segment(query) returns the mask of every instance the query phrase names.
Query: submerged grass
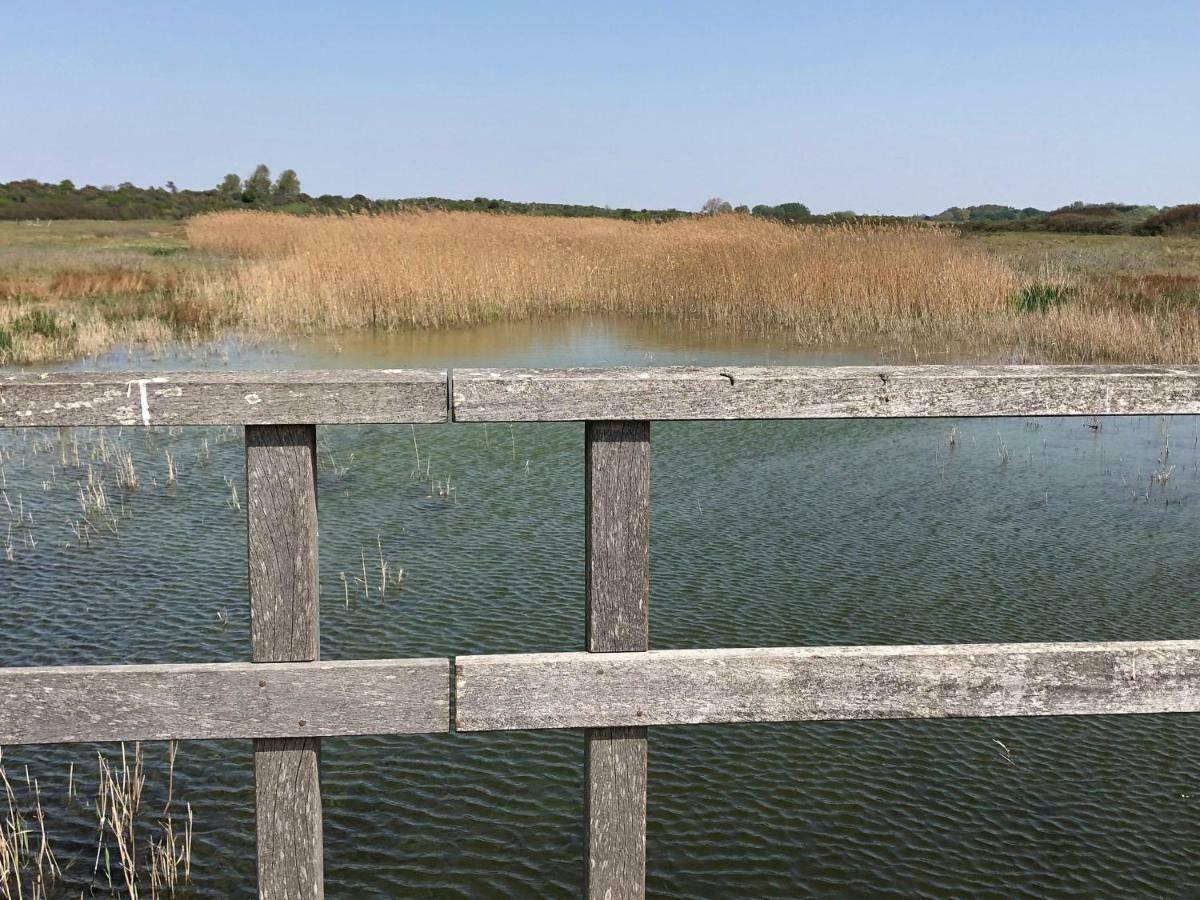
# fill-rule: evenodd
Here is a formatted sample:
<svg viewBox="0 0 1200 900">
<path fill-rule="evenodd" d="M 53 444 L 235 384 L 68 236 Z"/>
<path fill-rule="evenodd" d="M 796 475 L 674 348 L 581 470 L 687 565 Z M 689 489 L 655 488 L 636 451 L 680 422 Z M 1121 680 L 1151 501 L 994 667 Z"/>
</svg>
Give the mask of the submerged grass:
<svg viewBox="0 0 1200 900">
<path fill-rule="evenodd" d="M 194 822 L 190 803 L 180 810 L 172 794 L 177 745 L 168 744 L 165 774 L 165 806 L 151 810 L 143 800 L 147 783 L 142 746 L 136 743 L 131 754 L 123 743 L 112 759 L 99 752 L 94 796 L 79 793 L 74 763 L 68 771 L 65 798 L 51 805 L 37 778 L 32 778 L 26 766 L 22 778 L 8 776 L 0 753 L 0 897 L 39 900 L 62 896 L 122 896 L 130 899 L 172 897 L 191 881 Z M 54 851 L 55 832 L 90 806 L 96 829 L 94 851 L 69 855 Z"/>
</svg>

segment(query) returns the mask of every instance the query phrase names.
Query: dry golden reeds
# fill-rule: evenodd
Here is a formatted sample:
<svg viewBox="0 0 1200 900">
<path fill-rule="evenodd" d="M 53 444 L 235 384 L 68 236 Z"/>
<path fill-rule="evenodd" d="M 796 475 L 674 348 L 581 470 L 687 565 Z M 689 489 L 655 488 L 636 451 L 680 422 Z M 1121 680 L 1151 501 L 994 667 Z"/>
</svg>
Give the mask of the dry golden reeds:
<svg viewBox="0 0 1200 900">
<path fill-rule="evenodd" d="M 807 342 L 834 341 L 848 332 L 880 332 L 916 322 L 939 328 L 1002 309 L 1019 282 L 1013 270 L 1000 259 L 968 247 L 949 232 L 913 225 L 794 228 L 745 216 L 720 216 L 648 225 L 611 220 L 505 216 L 444 212 L 304 218 L 280 214 L 231 212 L 199 216 L 188 224 L 188 238 L 195 247 L 239 257 L 239 262 L 198 287 L 224 293 L 209 300 L 232 300 L 245 324 L 282 331 L 454 326 L 491 320 L 573 313 L 648 316 L 763 329 L 786 329 Z"/>
<path fill-rule="evenodd" d="M 172 896 L 190 880 L 194 826 L 191 804 L 185 804 L 185 811 L 173 812 L 173 780 L 177 744 L 168 744 L 166 804 L 151 824 L 141 802 L 147 781 L 141 744 L 135 744 L 130 754 L 122 743 L 118 758 L 111 760 L 98 753 L 98 780 L 92 806 L 96 818 L 97 834 L 95 852 L 85 860 L 91 871 L 67 868 L 69 880 L 136 900 L 148 885 L 150 898 Z M 7 775 L 0 755 L 0 808 L 7 807 L 0 825 L 0 897 L 36 900 L 67 895 L 63 866 L 58 863 L 48 835 L 48 822 L 38 778 L 32 778 L 26 766 L 23 791 L 16 790 Z M 71 765 L 65 803 L 76 803 L 75 768 Z"/>
<path fill-rule="evenodd" d="M 185 286 L 202 304 L 229 309 L 229 317 L 256 331 L 281 333 L 460 326 L 496 320 L 583 314 L 648 317 L 774 335 L 797 345 L 937 346 L 959 358 L 1025 361 L 1200 362 L 1200 304 L 1157 300 L 1195 287 L 1195 278 L 1114 278 L 1060 266 L 1034 272 L 951 231 L 919 224 L 791 227 L 738 214 L 643 224 L 607 219 L 582 219 L 433 212 L 305 218 L 275 213 L 223 212 L 196 217 L 186 227 L 192 246 L 235 259 Z M 1041 289 L 1056 302 L 1032 309 L 1022 303 L 1022 291 Z"/>
</svg>

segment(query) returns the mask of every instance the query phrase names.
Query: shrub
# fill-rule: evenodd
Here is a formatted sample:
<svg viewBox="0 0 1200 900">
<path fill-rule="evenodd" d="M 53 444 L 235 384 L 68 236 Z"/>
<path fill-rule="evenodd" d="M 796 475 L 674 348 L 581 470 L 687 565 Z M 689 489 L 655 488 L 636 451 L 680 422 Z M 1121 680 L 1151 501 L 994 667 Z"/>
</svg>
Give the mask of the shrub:
<svg viewBox="0 0 1200 900">
<path fill-rule="evenodd" d="M 1185 204 L 1166 209 L 1148 218 L 1139 229 L 1140 233 L 1151 235 L 1178 234 L 1200 234 L 1200 204 Z"/>
</svg>

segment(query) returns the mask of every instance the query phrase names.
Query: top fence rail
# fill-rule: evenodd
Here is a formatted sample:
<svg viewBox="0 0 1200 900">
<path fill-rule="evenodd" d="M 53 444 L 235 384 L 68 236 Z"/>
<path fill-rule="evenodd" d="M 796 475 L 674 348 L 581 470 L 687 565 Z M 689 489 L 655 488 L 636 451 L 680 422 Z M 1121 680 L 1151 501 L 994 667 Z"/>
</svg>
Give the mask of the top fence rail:
<svg viewBox="0 0 1200 900">
<path fill-rule="evenodd" d="M 1013 366 L 929 366 L 577 368 L 573 369 L 351 370 L 270 372 L 12 373 L 0 375 L 0 427 L 182 425 L 388 424 L 459 422 L 689 420 L 1139 415 L 1200 414 L 1200 366 Z"/>
<path fill-rule="evenodd" d="M 691 420 L 1013 416 L 1200 413 L 1200 367 L 990 366 L 851 367 L 637 368 L 543 370 L 499 369 L 456 370 L 453 375 L 453 414 L 456 421 Z"/>
<path fill-rule="evenodd" d="M 447 421 L 447 371 L 415 369 L 411 370 L 355 370 L 266 372 L 50 373 L 13 373 L 0 375 L 0 426 L 253 425 L 406 423 L 435 423 Z"/>
</svg>

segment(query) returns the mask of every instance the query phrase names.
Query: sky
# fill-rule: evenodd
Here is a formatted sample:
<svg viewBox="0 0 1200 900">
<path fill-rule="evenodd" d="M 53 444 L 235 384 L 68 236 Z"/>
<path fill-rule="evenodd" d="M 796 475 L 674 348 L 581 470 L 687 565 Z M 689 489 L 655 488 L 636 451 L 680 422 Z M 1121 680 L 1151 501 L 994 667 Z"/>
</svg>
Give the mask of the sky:
<svg viewBox="0 0 1200 900">
<path fill-rule="evenodd" d="M 1050 209 L 1078 200 L 1169 204 L 1200 201 L 1200 1 L 1183 2 L 962 2 L 530 2 L 126 2 L 0 2 L 0 178 L 103 184 L 214 186 L 227 171 L 247 175 L 258 162 L 298 170 L 305 192 L 388 197 L 436 196 L 598 204 L 615 207 L 696 209 L 711 195 L 739 204 L 805 202 L 815 211 L 909 214 L 988 202 Z"/>
</svg>

